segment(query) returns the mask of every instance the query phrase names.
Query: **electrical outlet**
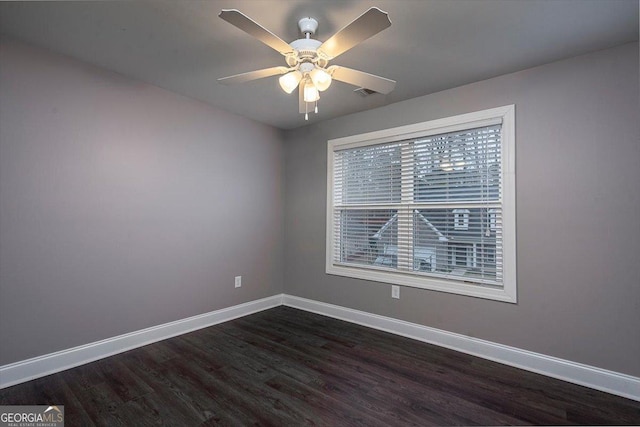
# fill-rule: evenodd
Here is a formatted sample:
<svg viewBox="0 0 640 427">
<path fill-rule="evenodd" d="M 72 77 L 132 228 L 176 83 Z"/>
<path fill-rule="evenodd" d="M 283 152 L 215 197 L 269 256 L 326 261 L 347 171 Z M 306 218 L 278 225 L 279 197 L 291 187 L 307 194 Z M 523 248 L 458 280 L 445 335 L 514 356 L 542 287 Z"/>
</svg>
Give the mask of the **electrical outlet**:
<svg viewBox="0 0 640 427">
<path fill-rule="evenodd" d="M 242 277 L 240 276 L 235 276 L 235 288 L 238 288 L 242 286 Z"/>
<path fill-rule="evenodd" d="M 393 285 L 392 286 L 392 298 L 399 299 L 400 297 L 400 290 L 399 286 Z"/>
</svg>

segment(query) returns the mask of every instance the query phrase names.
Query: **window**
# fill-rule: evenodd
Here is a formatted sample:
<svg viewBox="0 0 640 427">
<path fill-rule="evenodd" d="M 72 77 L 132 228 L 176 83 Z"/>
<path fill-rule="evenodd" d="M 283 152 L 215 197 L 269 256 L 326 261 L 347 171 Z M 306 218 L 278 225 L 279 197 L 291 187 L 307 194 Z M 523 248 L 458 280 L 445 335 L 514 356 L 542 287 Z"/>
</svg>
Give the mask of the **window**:
<svg viewBox="0 0 640 427">
<path fill-rule="evenodd" d="M 489 209 L 488 214 L 489 212 L 489 216 L 490 230 L 492 231 L 496 231 L 496 210 L 494 209 Z"/>
<path fill-rule="evenodd" d="M 457 230 L 468 230 L 469 222 L 469 209 L 453 209 L 454 217 L 454 228 Z"/>
<path fill-rule="evenodd" d="M 507 106 L 458 116 L 328 141 L 327 273 L 511 302 L 516 302 L 514 126 L 514 106 Z"/>
</svg>

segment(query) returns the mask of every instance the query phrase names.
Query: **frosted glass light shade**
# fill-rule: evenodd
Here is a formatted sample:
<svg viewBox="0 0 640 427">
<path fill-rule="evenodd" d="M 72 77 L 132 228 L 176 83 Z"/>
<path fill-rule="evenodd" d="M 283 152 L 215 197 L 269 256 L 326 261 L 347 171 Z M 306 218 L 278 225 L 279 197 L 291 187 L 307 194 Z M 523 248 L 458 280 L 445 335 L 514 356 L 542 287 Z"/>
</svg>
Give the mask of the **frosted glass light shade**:
<svg viewBox="0 0 640 427">
<path fill-rule="evenodd" d="M 324 91 L 330 87 L 332 80 L 331 75 L 324 70 L 319 68 L 315 68 L 310 72 L 310 76 L 314 84 L 319 91 Z"/>
<path fill-rule="evenodd" d="M 319 98 L 319 94 L 318 90 L 315 86 L 311 80 L 307 80 L 303 88 L 303 98 L 305 102 L 314 102 L 318 100 Z"/>
<path fill-rule="evenodd" d="M 281 87 L 285 92 L 289 94 L 293 92 L 297 88 L 299 83 L 302 78 L 302 72 L 295 70 L 283 75 L 279 79 L 279 83 Z"/>
</svg>

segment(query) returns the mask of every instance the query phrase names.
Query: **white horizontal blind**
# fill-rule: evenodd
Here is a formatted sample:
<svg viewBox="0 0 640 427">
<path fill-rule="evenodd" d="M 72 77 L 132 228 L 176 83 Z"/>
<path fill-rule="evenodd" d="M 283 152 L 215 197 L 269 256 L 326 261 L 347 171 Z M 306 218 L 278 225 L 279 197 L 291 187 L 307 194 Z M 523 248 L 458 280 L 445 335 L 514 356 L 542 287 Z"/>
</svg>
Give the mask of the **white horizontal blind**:
<svg viewBox="0 0 640 427">
<path fill-rule="evenodd" d="M 380 267 L 397 268 L 398 228 L 397 211 L 390 209 L 360 209 L 354 210 L 346 209 L 336 212 L 335 222 L 341 225 L 334 231 L 336 240 L 342 244 L 335 246 L 335 259 L 339 262 L 362 265 L 376 265 Z"/>
<path fill-rule="evenodd" d="M 373 269 L 388 269 L 418 276 L 422 275 L 492 286 L 502 286 L 502 238 L 501 125 L 497 124 L 407 140 L 337 150 L 333 152 L 333 234 L 332 263 L 342 265 L 349 265 Z"/>
<path fill-rule="evenodd" d="M 353 264 L 397 268 L 397 211 L 389 206 L 400 203 L 401 193 L 401 159 L 400 143 L 389 144 L 370 146 L 336 152 L 334 163 L 334 206 L 341 206 L 334 210 L 334 241 L 339 243 L 334 246 L 334 258 L 337 262 Z M 385 253 L 389 255 L 385 260 L 378 257 Z"/>
<path fill-rule="evenodd" d="M 501 144 L 500 137 L 501 125 L 494 125 L 432 136 L 414 141 L 414 203 L 422 208 L 414 211 L 414 270 L 437 276 L 490 285 L 500 285 L 502 268 L 501 191 Z"/>
<path fill-rule="evenodd" d="M 470 201 L 479 202 L 500 200 L 501 153 L 500 134 L 501 125 L 495 125 L 458 132 L 453 132 L 414 141 L 415 171 L 415 202 L 453 202 Z"/>
<path fill-rule="evenodd" d="M 371 146 L 343 151 L 337 153 L 334 165 L 334 181 L 335 185 L 334 202 L 345 206 L 350 205 L 377 204 L 399 203 L 401 195 L 401 159 L 400 144 L 395 143 L 376 146 Z"/>
</svg>

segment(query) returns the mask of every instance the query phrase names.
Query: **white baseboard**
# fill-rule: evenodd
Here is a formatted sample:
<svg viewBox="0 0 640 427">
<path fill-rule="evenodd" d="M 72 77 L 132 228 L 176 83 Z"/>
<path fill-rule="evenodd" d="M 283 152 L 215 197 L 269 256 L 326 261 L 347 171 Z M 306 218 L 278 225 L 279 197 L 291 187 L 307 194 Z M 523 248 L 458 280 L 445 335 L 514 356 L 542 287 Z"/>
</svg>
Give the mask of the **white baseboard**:
<svg viewBox="0 0 640 427">
<path fill-rule="evenodd" d="M 283 294 L 241 304 L 137 331 L 76 347 L 14 363 L 8 365 L 0 366 L 0 389 L 65 370 L 149 344 L 254 313 L 282 305 Z"/>
<path fill-rule="evenodd" d="M 588 387 L 635 400 L 640 402 L 640 378 L 487 341 L 375 314 L 289 295 L 280 294 L 153 327 L 22 361 L 0 367 L 0 389 L 58 372 L 152 343 L 282 305 L 288 306 L 358 324 L 440 346 Z"/>
<path fill-rule="evenodd" d="M 283 298 L 283 305 L 335 318 L 425 342 L 548 376 L 635 400 L 640 402 L 640 378 L 541 354 L 437 329 L 396 319 L 285 294 Z"/>
</svg>

